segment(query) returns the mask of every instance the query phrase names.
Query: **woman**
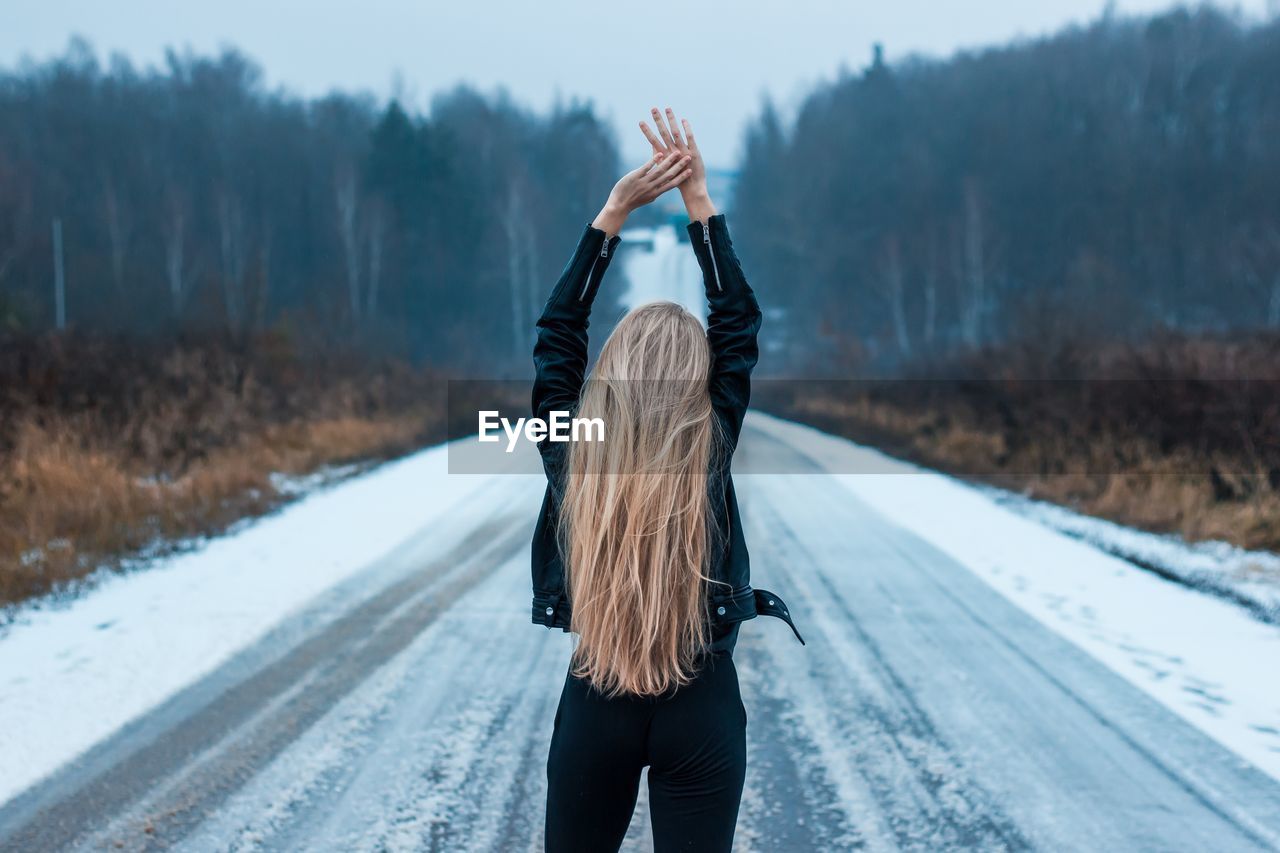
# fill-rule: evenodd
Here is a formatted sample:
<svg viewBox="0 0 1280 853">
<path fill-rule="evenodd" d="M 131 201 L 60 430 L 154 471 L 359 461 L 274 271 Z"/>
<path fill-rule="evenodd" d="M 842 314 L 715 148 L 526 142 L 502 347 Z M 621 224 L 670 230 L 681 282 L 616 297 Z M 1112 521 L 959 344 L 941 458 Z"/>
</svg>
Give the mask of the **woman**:
<svg viewBox="0 0 1280 853">
<path fill-rule="evenodd" d="M 733 249 L 725 221 L 709 198 L 704 165 L 687 120 L 680 129 L 670 108 L 664 118 L 654 109 L 658 133 L 640 125 L 655 150 L 651 161 L 620 179 L 596 219 L 586 227 L 537 324 L 533 409 L 539 419 L 561 410 L 605 422 L 604 442 L 540 443 L 548 485 L 533 541 L 533 622 L 579 635 L 557 710 L 549 755 L 545 839 L 547 852 L 617 850 L 631 820 L 641 771 L 646 765 L 655 850 L 729 851 L 745 777 L 745 712 L 731 655 L 741 622 L 762 613 L 791 621 L 781 597 L 750 586 L 748 557 L 729 467 L 747 409 L 761 313 Z M 701 267 L 709 306 L 708 328 L 677 304 L 659 302 L 636 308 L 622 319 L 605 343 L 591 376 L 586 380 L 588 315 L 629 213 L 678 185 L 686 205 L 692 246 Z"/>
</svg>

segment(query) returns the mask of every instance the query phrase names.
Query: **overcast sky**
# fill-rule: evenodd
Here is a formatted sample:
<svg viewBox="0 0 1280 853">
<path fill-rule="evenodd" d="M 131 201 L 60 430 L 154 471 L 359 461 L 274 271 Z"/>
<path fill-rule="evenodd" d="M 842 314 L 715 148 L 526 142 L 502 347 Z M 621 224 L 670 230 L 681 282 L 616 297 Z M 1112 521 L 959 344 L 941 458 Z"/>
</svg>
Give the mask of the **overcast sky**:
<svg viewBox="0 0 1280 853">
<path fill-rule="evenodd" d="M 104 55 L 118 50 L 142 65 L 156 63 L 168 46 L 207 52 L 234 44 L 261 63 L 269 82 L 309 96 L 336 88 L 369 91 L 385 97 L 397 87 L 422 108 L 432 92 L 465 80 L 487 91 L 504 85 L 517 100 L 539 109 L 557 97 L 589 97 L 616 126 L 624 156 L 638 164 L 649 152 L 636 126 L 651 105 L 670 105 L 691 119 L 709 163 L 728 167 L 736 161 L 743 126 L 767 91 L 785 111 L 814 83 L 834 77 L 842 64 L 854 71 L 866 65 L 874 42 L 883 42 L 890 61 L 910 53 L 945 55 L 955 50 L 1043 34 L 1067 24 L 1095 19 L 1103 9 L 1103 0 L 897 0 L 846 2 L 831 0 L 698 0 L 686 3 L 582 2 L 578 0 L 465 0 L 449 2 L 418 0 L 221 0 L 197 3 L 157 0 L 4 0 L 0 64 L 11 67 L 24 56 L 44 58 L 62 51 L 72 35 L 83 35 Z M 1169 0 L 1118 0 L 1120 13 L 1148 12 L 1169 7 Z M 1242 0 L 1237 6 L 1247 14 L 1262 15 L 1268 0 Z"/>
</svg>

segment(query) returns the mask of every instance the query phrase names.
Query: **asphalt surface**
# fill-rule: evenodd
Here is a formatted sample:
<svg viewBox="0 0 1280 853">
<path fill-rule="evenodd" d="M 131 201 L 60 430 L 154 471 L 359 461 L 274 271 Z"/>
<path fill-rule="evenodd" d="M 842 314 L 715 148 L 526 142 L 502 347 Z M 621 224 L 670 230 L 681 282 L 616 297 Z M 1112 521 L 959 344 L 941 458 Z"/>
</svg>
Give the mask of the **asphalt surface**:
<svg viewBox="0 0 1280 853">
<path fill-rule="evenodd" d="M 951 558 L 889 523 L 822 474 L 742 476 L 739 487 L 756 583 L 784 595 L 809 645 L 801 647 L 782 622 L 764 618 L 744 624 L 736 657 L 749 717 L 749 770 L 737 834 L 741 850 L 1280 850 L 1280 786 L 1004 599 Z M 478 527 L 462 509 L 425 522 L 418 535 L 216 672 L 0 810 L 0 849 L 11 850 L 102 849 L 267 850 L 540 850 L 546 750 L 570 648 L 568 636 L 529 625 L 527 547 L 541 487 L 536 477 L 496 476 L 470 498 L 493 507 Z M 749 429 L 740 454 L 784 461 L 759 469 L 805 471 L 806 460 L 779 440 Z M 644 787 L 625 849 L 649 848 Z"/>
</svg>

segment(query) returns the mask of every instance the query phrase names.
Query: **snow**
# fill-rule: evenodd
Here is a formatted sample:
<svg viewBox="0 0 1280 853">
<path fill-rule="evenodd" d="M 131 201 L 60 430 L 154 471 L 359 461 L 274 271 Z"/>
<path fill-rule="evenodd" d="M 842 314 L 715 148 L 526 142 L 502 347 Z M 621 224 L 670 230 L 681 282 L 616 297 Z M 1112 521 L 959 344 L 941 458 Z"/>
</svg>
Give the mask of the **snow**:
<svg viewBox="0 0 1280 853">
<path fill-rule="evenodd" d="M 877 471 L 869 474 L 831 474 L 853 495 L 891 523 L 918 535 L 959 562 L 1015 604 L 1243 758 L 1280 780 L 1280 628 L 1254 618 L 1238 606 L 1167 580 L 1000 504 L 989 492 L 807 427 L 752 413 L 750 424 L 797 447 L 827 471 Z"/>
<path fill-rule="evenodd" d="M 1213 541 L 1189 544 L 1175 536 L 1153 534 L 1082 514 L 1063 507 L 996 489 L 987 491 L 994 500 L 1033 520 L 1093 545 L 1101 550 L 1161 573 L 1194 587 L 1238 603 L 1259 618 L 1280 625 L 1280 555 L 1268 552 L 1245 550 L 1224 542 Z"/>
<path fill-rule="evenodd" d="M 64 607 L 21 610 L 0 637 L 0 804 L 213 669 L 313 600 L 394 548 L 444 508 L 454 506 L 487 481 L 480 477 L 446 477 L 447 445 L 423 451 L 305 497 L 275 513 L 193 551 L 158 559 L 150 569 L 106 577 Z"/>
</svg>

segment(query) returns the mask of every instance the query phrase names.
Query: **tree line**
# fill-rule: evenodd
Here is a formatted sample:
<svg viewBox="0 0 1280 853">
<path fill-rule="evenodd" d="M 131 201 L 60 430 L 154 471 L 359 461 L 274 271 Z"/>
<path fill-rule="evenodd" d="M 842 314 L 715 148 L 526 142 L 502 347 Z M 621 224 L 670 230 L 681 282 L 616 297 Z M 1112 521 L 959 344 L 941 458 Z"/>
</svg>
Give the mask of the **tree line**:
<svg viewBox="0 0 1280 853">
<path fill-rule="evenodd" d="M 589 102 L 558 103 L 541 116 L 521 108 L 501 92 L 488 97 L 462 85 L 437 95 L 422 115 L 398 102 L 337 93 L 309 100 L 266 87 L 260 68 L 236 50 L 213 56 L 169 53 L 161 68 L 139 68 L 116 56 L 104 65 L 85 42 L 76 40 L 61 57 L 0 72 L 0 330 L 9 333 L 41 332 L 59 324 L 131 335 L 214 334 L 241 343 L 269 331 L 287 336 L 301 347 L 347 346 L 451 366 L 495 368 L 527 364 L 534 318 L 574 239 L 616 177 L 618 154 L 610 131 Z M 58 309 L 59 264 L 64 294 L 62 318 Z"/>
<path fill-rule="evenodd" d="M 1049 348 L 1065 338 L 1133 339 L 1159 329 L 1198 332 L 1280 327 L 1280 21 L 1252 24 L 1209 6 L 1144 18 L 1110 15 L 1042 39 L 935 60 L 913 59 L 887 66 L 879 57 L 863 73 L 844 73 L 806 96 L 788 125 L 768 101 L 748 129 L 734 212 L 744 258 L 775 291 L 772 346 L 790 354 L 791 365 L 895 365 L 1018 340 Z"/>
</svg>

